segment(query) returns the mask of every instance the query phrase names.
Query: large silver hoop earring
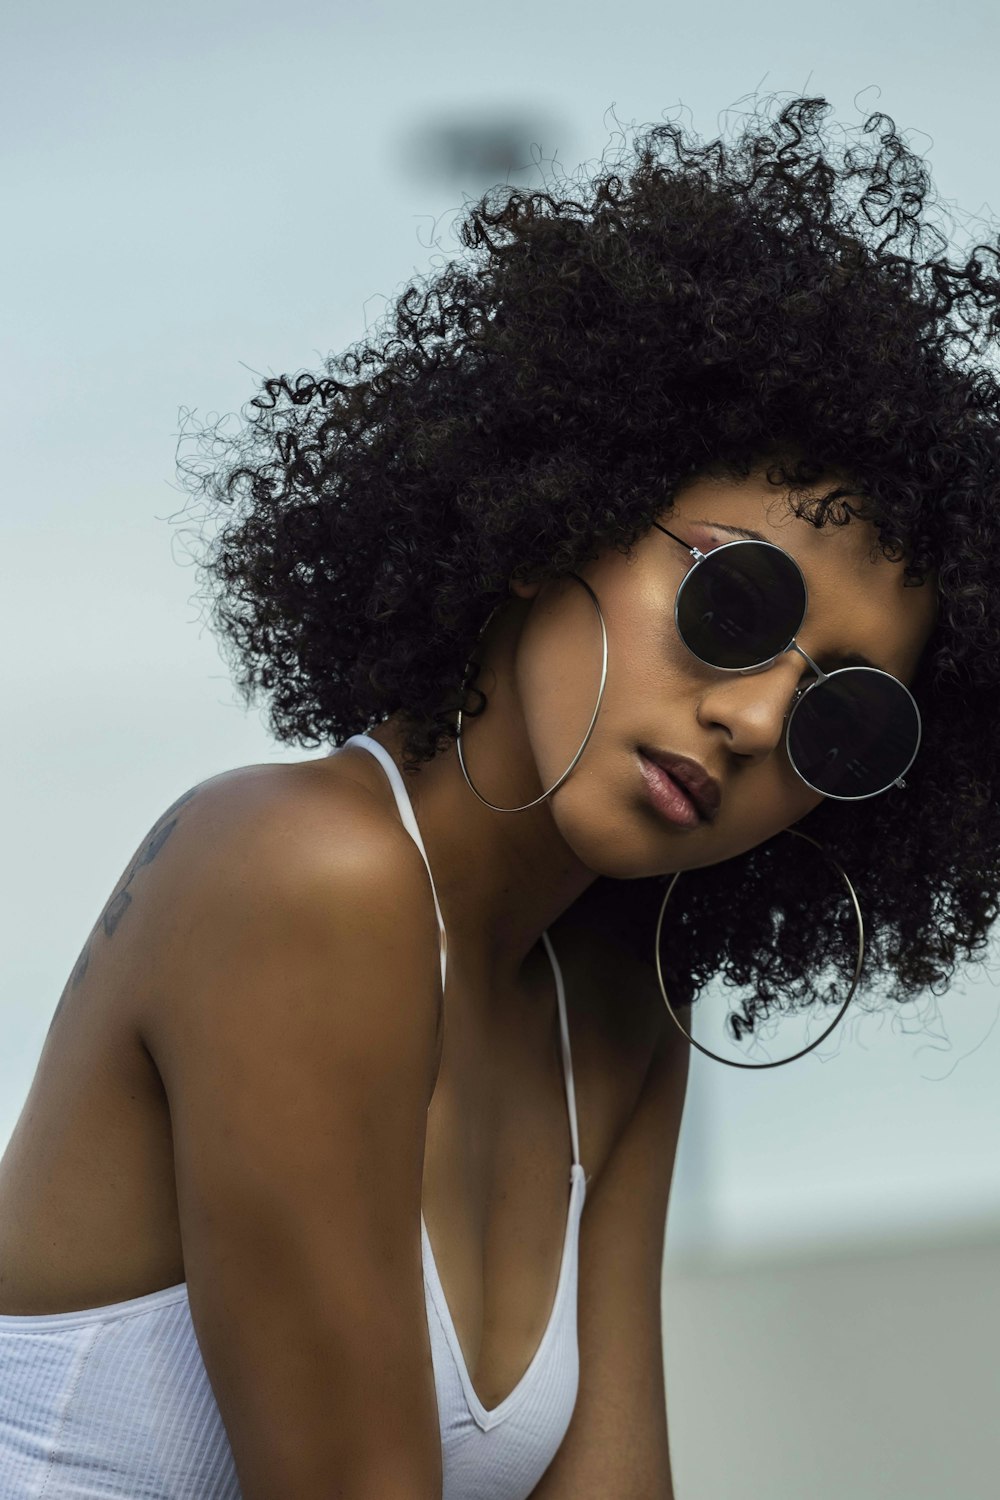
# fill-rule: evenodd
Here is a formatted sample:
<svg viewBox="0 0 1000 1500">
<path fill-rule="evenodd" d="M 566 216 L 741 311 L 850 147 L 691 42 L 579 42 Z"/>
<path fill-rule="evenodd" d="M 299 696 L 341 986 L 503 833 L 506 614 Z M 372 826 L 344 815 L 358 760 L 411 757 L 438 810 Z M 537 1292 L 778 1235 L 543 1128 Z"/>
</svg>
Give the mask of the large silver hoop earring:
<svg viewBox="0 0 1000 1500">
<path fill-rule="evenodd" d="M 856 892 L 844 869 L 811 836 L 794 829 L 785 829 L 786 833 L 811 844 L 822 853 L 844 881 L 858 923 L 858 944 L 854 973 L 847 996 L 833 1021 L 814 1042 L 785 1058 L 763 1063 L 742 1062 L 720 1056 L 695 1040 L 683 1025 L 673 1008 L 666 992 L 660 957 L 661 932 L 666 905 L 682 872 L 675 874 L 669 884 L 661 906 L 656 928 L 655 947 L 656 970 L 662 996 L 671 1019 L 690 1044 L 705 1055 L 727 1065 L 744 1069 L 776 1067 L 795 1060 L 813 1049 L 826 1039 L 840 1022 L 855 992 L 861 971 L 864 952 L 864 931 L 862 915 Z"/>
<path fill-rule="evenodd" d="M 471 781 L 465 762 L 462 743 L 463 711 L 459 709 L 457 719 L 457 735 L 456 740 L 459 763 L 467 784 L 483 804 L 497 812 L 517 812 L 527 810 L 541 803 L 563 784 L 578 763 L 590 739 L 597 720 L 604 694 L 607 674 L 608 648 L 606 625 L 597 596 L 586 581 L 575 573 L 564 575 L 575 579 L 585 588 L 597 612 L 602 634 L 602 665 L 600 686 L 596 705 L 584 739 L 569 766 L 554 784 L 540 796 L 527 804 L 513 808 L 502 808 L 485 799 Z M 497 611 L 509 601 L 503 599 L 490 613 L 480 634 L 481 639 Z M 473 658 L 471 655 L 462 680 L 464 684 Z"/>
</svg>

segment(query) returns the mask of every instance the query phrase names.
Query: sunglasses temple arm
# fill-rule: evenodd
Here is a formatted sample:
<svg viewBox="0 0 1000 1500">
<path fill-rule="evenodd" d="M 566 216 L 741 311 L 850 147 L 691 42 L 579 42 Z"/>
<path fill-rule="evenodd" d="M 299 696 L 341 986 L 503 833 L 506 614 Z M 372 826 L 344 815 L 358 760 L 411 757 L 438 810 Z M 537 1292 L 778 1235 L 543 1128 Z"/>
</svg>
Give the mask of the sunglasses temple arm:
<svg viewBox="0 0 1000 1500">
<path fill-rule="evenodd" d="M 686 542 L 681 538 L 677 536 L 659 523 L 654 521 L 653 525 L 666 535 L 677 542 L 689 552 L 695 559 L 699 561 L 707 555 L 702 553 L 699 549 Z"/>
</svg>

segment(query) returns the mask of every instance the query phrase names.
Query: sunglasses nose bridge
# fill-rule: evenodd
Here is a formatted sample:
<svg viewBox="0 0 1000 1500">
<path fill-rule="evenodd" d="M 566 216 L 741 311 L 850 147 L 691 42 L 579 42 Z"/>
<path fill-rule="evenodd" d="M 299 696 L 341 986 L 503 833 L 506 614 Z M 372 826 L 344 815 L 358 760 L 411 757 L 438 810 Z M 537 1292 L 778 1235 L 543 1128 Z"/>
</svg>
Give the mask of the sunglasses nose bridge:
<svg viewBox="0 0 1000 1500">
<path fill-rule="evenodd" d="M 826 676 L 811 658 L 801 649 L 794 637 L 783 650 L 766 661 L 747 667 L 734 669 L 734 675 L 751 676 L 766 672 L 772 669 L 781 661 L 783 657 L 793 652 L 802 657 L 819 679 L 823 680 Z"/>
<path fill-rule="evenodd" d="M 801 656 L 815 675 L 817 681 L 824 681 L 828 679 L 828 674 L 824 673 L 815 661 L 801 648 L 796 639 L 793 638 L 788 649 L 794 651 Z"/>
<path fill-rule="evenodd" d="M 782 653 L 772 657 L 769 661 L 745 668 L 735 669 L 742 676 L 754 675 L 769 670 L 779 661 L 780 657 L 792 652 L 797 653 L 807 664 L 814 674 L 817 681 L 825 681 L 829 677 L 818 665 L 801 647 L 794 637 Z"/>
</svg>

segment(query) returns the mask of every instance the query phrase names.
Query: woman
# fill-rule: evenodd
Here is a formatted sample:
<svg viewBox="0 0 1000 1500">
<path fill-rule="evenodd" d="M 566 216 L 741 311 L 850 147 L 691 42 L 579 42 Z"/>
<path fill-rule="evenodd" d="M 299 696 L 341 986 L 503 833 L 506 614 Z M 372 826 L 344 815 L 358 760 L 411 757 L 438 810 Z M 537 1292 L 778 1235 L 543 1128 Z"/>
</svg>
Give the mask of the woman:
<svg viewBox="0 0 1000 1500">
<path fill-rule="evenodd" d="M 267 380 L 252 419 L 227 451 L 212 432 L 187 482 L 218 505 L 239 504 L 204 564 L 243 692 L 266 692 L 278 740 L 338 748 L 293 764 L 245 767 L 200 783 L 166 810 L 130 861 L 68 981 L 0 1177 L 0 1495 L 382 1500 L 619 1500 L 671 1493 L 658 1302 L 665 1214 L 686 1078 L 691 1001 L 718 969 L 754 986 L 733 1033 L 811 1003 L 832 1018 L 824 975 L 854 950 L 817 896 L 825 869 L 844 871 L 864 915 L 865 979 L 900 998 L 946 980 L 983 946 L 998 903 L 997 614 L 1000 550 L 996 252 L 948 259 L 924 167 L 880 115 L 844 148 L 827 128 L 825 102 L 805 99 L 704 147 L 670 124 L 649 130 L 626 169 L 598 177 L 585 203 L 503 189 L 471 209 L 462 238 L 474 255 L 400 298 L 388 339 L 329 363 L 325 376 Z M 660 945 L 668 878 L 685 871 L 685 916 Z"/>
</svg>

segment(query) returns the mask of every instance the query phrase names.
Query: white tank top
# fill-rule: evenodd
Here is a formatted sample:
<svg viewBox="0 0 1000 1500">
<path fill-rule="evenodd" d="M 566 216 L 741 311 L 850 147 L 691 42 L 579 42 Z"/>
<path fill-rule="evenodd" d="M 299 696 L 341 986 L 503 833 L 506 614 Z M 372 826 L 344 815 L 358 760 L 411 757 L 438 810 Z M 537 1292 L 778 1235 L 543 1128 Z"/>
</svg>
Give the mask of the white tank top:
<svg viewBox="0 0 1000 1500">
<path fill-rule="evenodd" d="M 201 1356 L 183 1282 L 136 1298 L 75 1312 L 0 1316 L 0 1500 L 240 1500 L 241 1494 L 228 1439 Z M 579 1228 L 587 1181 L 579 1157 L 578 1131 L 563 979 L 548 934 L 542 934 L 556 983 L 572 1150 L 567 1219 L 557 1289 L 546 1330 L 522 1378 L 501 1404 L 486 1410 L 473 1389 L 421 1214 L 424 1287 L 442 1444 L 443 1500 L 526 1500 L 557 1451 L 571 1420 L 578 1388 L 577 1291 Z M 345 742 L 368 749 L 385 769 L 403 822 L 426 863 L 440 930 L 442 987 L 446 977 L 447 940 L 433 878 L 403 776 L 384 747 L 364 733 Z"/>
</svg>

